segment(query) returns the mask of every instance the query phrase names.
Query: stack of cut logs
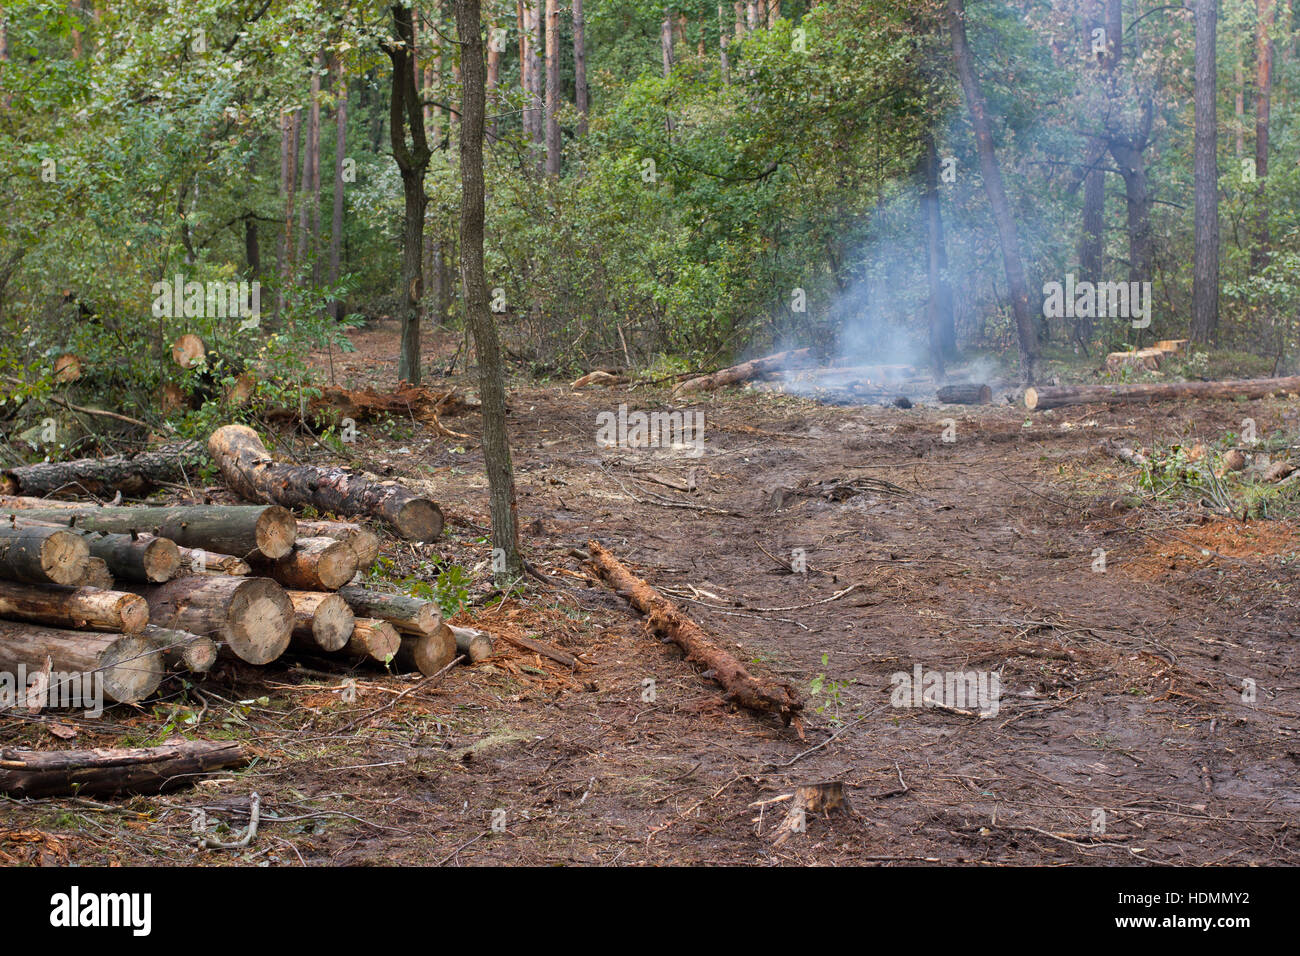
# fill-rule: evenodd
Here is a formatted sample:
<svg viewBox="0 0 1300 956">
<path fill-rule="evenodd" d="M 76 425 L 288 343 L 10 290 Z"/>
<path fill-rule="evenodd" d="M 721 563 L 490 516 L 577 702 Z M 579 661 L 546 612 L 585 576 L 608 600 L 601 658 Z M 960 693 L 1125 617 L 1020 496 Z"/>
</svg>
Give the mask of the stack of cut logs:
<svg viewBox="0 0 1300 956">
<path fill-rule="evenodd" d="M 432 675 L 449 665 L 460 654 L 473 663 L 493 653 L 492 639 L 482 632 L 444 625 L 437 603 L 375 590 L 356 583 L 379 555 L 379 536 L 358 523 L 299 519 L 282 504 L 233 505 L 105 506 L 0 494 L 0 672 L 17 673 L 20 664 L 29 676 L 102 674 L 104 696 L 111 701 L 136 702 L 153 694 L 169 669 L 206 672 L 222 655 L 263 666 L 291 649 L 359 661 L 368 659 Z M 410 518 L 410 503 L 396 512 Z"/>
</svg>

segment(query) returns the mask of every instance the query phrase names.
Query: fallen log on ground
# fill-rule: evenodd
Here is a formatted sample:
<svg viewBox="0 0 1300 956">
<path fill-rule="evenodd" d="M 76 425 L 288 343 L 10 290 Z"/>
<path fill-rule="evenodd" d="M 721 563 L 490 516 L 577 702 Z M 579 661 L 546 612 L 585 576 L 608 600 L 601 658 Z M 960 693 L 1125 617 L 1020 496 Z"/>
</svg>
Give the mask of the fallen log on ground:
<svg viewBox="0 0 1300 956">
<path fill-rule="evenodd" d="M 303 537 L 329 537 L 346 543 L 356 552 L 358 560 L 358 570 L 364 571 L 372 565 L 378 556 L 380 548 L 379 536 L 363 526 L 351 522 L 298 519 L 298 533 Z"/>
<path fill-rule="evenodd" d="M 593 540 L 588 543 L 591 562 L 599 577 L 647 617 L 650 628 L 675 643 L 726 692 L 726 699 L 754 711 L 776 713 L 787 725 L 803 706 L 795 689 L 787 683 L 757 679 L 733 655 L 719 647 L 707 633 L 647 583 L 634 575 L 597 541 Z"/>
<path fill-rule="evenodd" d="M 293 606 L 294 616 L 292 643 L 299 648 L 312 651 L 334 652 L 343 649 L 351 638 L 355 627 L 355 613 L 341 595 L 332 592 L 289 590 L 287 594 Z"/>
<path fill-rule="evenodd" d="M 571 669 L 577 669 L 581 663 L 577 657 L 543 642 L 531 638 L 503 633 L 499 637 L 515 646 L 533 652 Z"/>
<path fill-rule="evenodd" d="M 397 655 L 402 645 L 402 640 L 396 629 L 392 625 L 380 620 L 371 618 L 356 618 L 352 634 L 343 650 L 349 656 L 355 658 L 368 658 L 387 664 Z"/>
<path fill-rule="evenodd" d="M 411 635 L 400 636 L 400 647 L 396 656 L 397 664 L 409 670 L 416 670 L 426 676 L 432 676 L 444 668 L 455 659 L 457 652 L 455 640 L 450 629 L 444 625 L 432 633 L 415 636 Z"/>
<path fill-rule="evenodd" d="M 349 545 L 331 538 L 299 538 L 289 554 L 272 562 L 255 555 L 250 557 L 249 563 L 257 572 L 289 588 L 333 591 L 350 581 L 357 572 L 357 554 Z"/>
<path fill-rule="evenodd" d="M 289 507 L 311 506 L 319 511 L 348 515 L 370 515 L 383 520 L 408 539 L 433 540 L 442 533 L 443 515 L 437 504 L 395 483 L 379 483 L 341 469 L 279 463 L 273 460 L 255 432 L 246 426 L 228 425 L 218 429 L 209 437 L 208 448 L 230 488 L 246 499 L 272 502 Z"/>
<path fill-rule="evenodd" d="M 436 631 L 442 622 L 440 609 L 436 602 L 411 597 L 372 590 L 360 586 L 350 585 L 339 590 L 339 594 L 358 616 L 375 618 L 389 622 L 402 634 L 417 635 L 427 634 Z"/>
<path fill-rule="evenodd" d="M 451 625 L 444 625 L 451 631 L 457 652 L 463 655 L 472 663 L 477 663 L 491 656 L 495 652 L 494 641 L 491 635 L 481 630 Z"/>
<path fill-rule="evenodd" d="M 151 621 L 158 626 L 177 629 L 211 637 L 240 659 L 253 664 L 266 664 L 278 658 L 288 646 L 294 622 L 293 605 L 283 589 L 271 579 L 256 577 L 231 577 L 220 575 L 187 575 L 159 585 L 134 585 L 128 589 L 143 596 L 149 604 Z"/>
<path fill-rule="evenodd" d="M 570 385 L 570 389 L 577 390 L 589 385 L 595 385 L 606 387 L 626 383 L 626 377 L 616 371 L 602 370 L 595 370 L 581 376 Z"/>
<path fill-rule="evenodd" d="M 0 509 L 16 513 L 20 516 L 84 530 L 117 533 L 139 532 L 169 539 L 181 547 L 206 549 L 243 558 L 253 552 L 271 559 L 282 557 L 291 551 L 296 535 L 296 520 L 290 511 L 277 505 L 190 505 L 147 507 L 91 507 L 52 502 L 26 497 L 0 496 Z"/>
<path fill-rule="evenodd" d="M 195 673 L 205 673 L 211 670 L 217 660 L 219 651 L 217 645 L 211 638 L 184 631 L 148 625 L 145 630 L 146 635 L 156 642 L 162 650 L 162 656 L 166 665 L 173 670 L 185 670 Z"/>
<path fill-rule="evenodd" d="M 806 348 L 782 352 L 749 361 L 702 376 L 690 379 L 677 385 L 673 391 L 674 395 L 698 391 L 712 390 L 729 385 L 747 381 L 763 373 L 808 365 L 814 360 L 811 349 Z"/>
<path fill-rule="evenodd" d="M 83 709 L 91 709 L 92 701 L 85 698 L 102 678 L 102 691 L 109 700 L 132 704 L 147 697 L 157 689 L 163 678 L 163 667 L 158 646 L 144 634 L 113 634 L 71 630 L 0 620 L 0 671 L 15 673 L 22 664 L 30 676 L 44 671 L 48 660 L 52 675 L 50 691 L 52 701 L 70 692 L 81 698 L 74 703 Z"/>
<path fill-rule="evenodd" d="M 124 455 L 59 462 L 46 462 L 5 469 L 0 478 L 0 494 L 38 496 L 66 494 L 112 498 L 117 491 L 126 496 L 140 496 L 163 484 L 185 482 L 187 477 L 195 476 L 207 457 L 199 442 L 191 441 L 167 445 L 128 456 Z"/>
<path fill-rule="evenodd" d="M 1300 392 L 1300 376 L 1282 378 L 1123 385 L 1093 385 L 1028 388 L 1025 393 L 1025 406 L 1032 410 L 1043 410 L 1075 404 L 1136 402 L 1189 399 L 1238 398 L 1257 399 L 1280 393 Z"/>
<path fill-rule="evenodd" d="M 957 404 L 970 405 L 989 404 L 992 399 L 992 392 L 989 385 L 978 383 L 957 384 L 940 387 L 936 393 L 937 401 L 944 404 Z"/>
<path fill-rule="evenodd" d="M 77 584 L 81 582 L 90 554 L 89 547 L 83 535 L 63 528 L 34 526 L 18 527 L 5 523 L 0 525 L 0 578 L 31 584 Z"/>
<path fill-rule="evenodd" d="M 39 752 L 7 748 L 0 750 L 0 790 L 13 797 L 32 798 L 75 794 L 79 796 L 111 796 L 124 793 L 151 794 L 195 783 L 197 777 L 221 769 L 248 764 L 248 759 L 239 743 L 228 741 L 180 741 L 153 747 Z"/>
<path fill-rule="evenodd" d="M 4 617 L 62 628 L 85 629 L 123 633 L 138 633 L 144 630 L 149 620 L 148 604 L 139 595 L 89 587 L 39 586 L 0 580 L 0 617 Z"/>
</svg>

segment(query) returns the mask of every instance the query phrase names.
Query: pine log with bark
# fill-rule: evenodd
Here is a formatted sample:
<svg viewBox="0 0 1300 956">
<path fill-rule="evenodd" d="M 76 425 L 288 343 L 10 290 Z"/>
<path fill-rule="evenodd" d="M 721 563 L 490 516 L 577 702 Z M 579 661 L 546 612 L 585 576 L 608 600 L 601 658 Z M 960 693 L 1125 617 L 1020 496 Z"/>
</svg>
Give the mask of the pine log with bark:
<svg viewBox="0 0 1300 956">
<path fill-rule="evenodd" d="M 1198 399 L 1230 399 L 1239 398 L 1256 399 L 1282 393 L 1300 393 L 1300 375 L 1286 378 L 1122 385 L 1090 385 L 1031 388 L 1026 390 L 1024 398 L 1026 407 L 1032 410 L 1045 410 L 1073 404 L 1138 402 Z"/>
<path fill-rule="evenodd" d="M 279 463 L 272 459 L 256 433 L 245 425 L 227 425 L 214 431 L 208 441 L 208 449 L 230 487 L 243 498 L 271 502 L 288 507 L 312 506 L 319 511 L 350 515 L 370 515 L 385 521 L 404 537 L 415 540 L 434 540 L 442 533 L 443 515 L 437 504 L 395 483 L 375 482 L 344 469 Z"/>
<path fill-rule="evenodd" d="M 32 798 L 69 795 L 106 797 L 125 793 L 150 794 L 194 784 L 200 776 L 218 770 L 247 764 L 249 759 L 239 743 L 228 741 L 176 741 L 153 747 L 38 752 L 11 748 L 0 749 L 0 790 L 16 798 Z"/>
<path fill-rule="evenodd" d="M 184 631 L 148 625 L 145 630 L 146 635 L 157 643 L 162 650 L 162 657 L 167 666 L 173 670 L 184 670 L 194 673 L 206 673 L 214 666 L 219 654 L 217 644 L 211 638 Z"/>
<path fill-rule="evenodd" d="M 110 700 L 125 703 L 133 703 L 148 697 L 157 689 L 164 677 L 159 645 L 143 634 L 116 634 L 60 629 L 0 619 L 0 671 L 14 673 L 21 664 L 30 676 L 44 671 L 48 662 L 51 672 L 51 693 L 58 696 L 62 683 L 89 674 L 95 683 L 102 679 L 103 694 Z M 86 689 L 83 681 L 77 688 Z"/>
<path fill-rule="evenodd" d="M 83 577 L 90 554 L 89 547 L 83 535 L 65 528 L 32 526 L 15 527 L 0 523 L 0 578 L 31 584 L 78 584 Z"/>
<path fill-rule="evenodd" d="M 946 404 L 980 405 L 990 403 L 992 399 L 991 387 L 986 384 L 973 383 L 971 384 L 958 384 L 940 387 L 936 393 L 937 401 Z"/>
<path fill-rule="evenodd" d="M 332 591 L 348 583 L 357 572 L 357 557 L 355 551 L 346 543 L 325 537 L 298 538 L 290 554 L 274 561 L 266 561 L 253 557 L 249 564 L 259 573 L 289 588 Z"/>
<path fill-rule="evenodd" d="M 89 587 L 41 586 L 0 580 L 0 617 L 71 629 L 86 629 L 123 633 L 138 633 L 144 630 L 149 620 L 148 604 L 138 595 Z"/>
<path fill-rule="evenodd" d="M 436 602 L 411 597 L 372 590 L 360 586 L 352 585 L 340 589 L 338 593 L 359 616 L 380 619 L 392 624 L 400 633 L 410 635 L 421 635 L 435 632 L 442 623 L 440 609 Z"/>
<path fill-rule="evenodd" d="M 353 631 L 343 650 L 350 657 L 360 659 L 371 659 L 387 664 L 397 655 L 401 647 L 401 639 L 396 629 L 386 622 L 371 618 L 356 618 Z"/>
<path fill-rule="evenodd" d="M 431 634 L 401 636 L 401 645 L 395 659 L 399 665 L 410 670 L 416 670 L 427 677 L 437 673 L 453 661 L 457 655 L 456 643 L 450 628 L 444 625 Z"/>
<path fill-rule="evenodd" d="M 352 609 L 340 595 L 331 592 L 288 590 L 287 594 L 293 606 L 294 622 L 292 637 L 293 646 L 303 650 L 333 652 L 341 650 L 348 644 L 355 628 L 355 615 Z"/>
<path fill-rule="evenodd" d="M 182 483 L 196 474 L 207 458 L 199 442 L 183 442 L 131 454 L 57 462 L 46 462 L 5 469 L 0 475 L 0 494 L 38 496 L 65 494 L 111 498 L 118 492 L 125 496 L 138 497 L 165 483 Z"/>
<path fill-rule="evenodd" d="M 298 519 L 298 533 L 304 537 L 329 537 L 343 542 L 349 545 L 357 555 L 357 570 L 366 571 L 378 557 L 380 546 L 379 536 L 363 526 L 354 523 L 337 521 Z"/>
<path fill-rule="evenodd" d="M 787 725 L 803 706 L 796 690 L 787 683 L 764 680 L 753 676 L 740 661 L 721 647 L 700 627 L 646 582 L 637 577 L 596 541 L 592 539 L 588 546 L 592 565 L 598 576 L 647 617 L 650 628 L 679 646 L 687 654 L 687 659 L 699 665 L 726 693 L 726 699 L 753 711 L 777 714 Z"/>
<path fill-rule="evenodd" d="M 805 348 L 773 354 L 762 358 L 750 360 L 706 375 L 686 380 L 675 387 L 674 394 L 683 394 L 696 391 L 712 390 L 729 385 L 741 383 L 766 373 L 807 366 L 815 360 L 811 349 Z"/>
<path fill-rule="evenodd" d="M 132 586 L 130 590 L 143 596 L 149 603 L 151 621 L 159 626 L 182 630 L 211 637 L 238 658 L 252 664 L 266 664 L 278 658 L 288 646 L 294 622 L 293 606 L 283 588 L 270 579 L 255 577 L 231 577 L 220 575 L 188 575 L 160 585 Z"/>
</svg>

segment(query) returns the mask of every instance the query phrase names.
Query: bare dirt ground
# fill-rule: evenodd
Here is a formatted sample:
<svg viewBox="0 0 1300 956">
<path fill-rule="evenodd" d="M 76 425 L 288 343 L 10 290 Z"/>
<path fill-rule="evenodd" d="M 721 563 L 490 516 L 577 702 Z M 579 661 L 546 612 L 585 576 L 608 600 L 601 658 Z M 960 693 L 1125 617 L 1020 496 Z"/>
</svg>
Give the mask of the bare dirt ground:
<svg viewBox="0 0 1300 956">
<path fill-rule="evenodd" d="M 1231 521 L 1199 509 L 1143 504 L 1132 492 L 1132 471 L 1096 449 L 1101 438 L 1215 437 L 1253 416 L 1261 433 L 1298 427 L 1296 405 L 1281 400 L 1069 408 L 1032 416 L 1009 404 L 970 409 L 834 407 L 732 390 L 690 404 L 705 411 L 706 453 L 600 448 L 595 439 L 598 412 L 668 407 L 666 390 L 572 392 L 562 385 L 513 384 L 510 423 L 525 549 L 552 584 L 495 603 L 486 575 L 486 485 L 479 448 L 410 422 L 363 430 L 352 454 L 368 469 L 427 483 L 450 516 L 446 538 L 427 548 L 388 541 L 398 577 L 450 562 L 475 571 L 477 603 L 461 619 L 551 642 L 586 661 L 577 672 L 512 649 L 397 700 L 416 678 L 359 670 L 356 702 L 342 701 L 342 673 L 302 658 L 266 668 L 225 665 L 189 689 L 174 681 L 162 702 L 140 711 L 118 707 L 100 721 L 63 721 L 78 737 L 63 744 L 44 721 L 4 729 L 0 738 L 48 747 L 162 739 L 169 733 L 243 738 L 259 756 L 251 769 L 161 797 L 0 803 L 0 862 L 363 864 L 844 864 L 933 862 L 976 864 L 1299 863 L 1300 683 L 1297 679 L 1297 529 L 1279 522 Z M 811 695 L 800 732 L 724 705 L 714 684 L 644 629 L 637 613 L 585 571 L 574 551 L 594 537 L 713 632 L 756 672 L 786 680 Z M 999 672 L 1002 692 L 996 716 L 890 706 L 891 674 L 923 670 Z M 809 816 L 806 832 L 773 842 L 785 805 L 750 806 L 825 780 L 843 782 L 854 812 Z M 392 384 L 395 331 L 386 324 L 356 335 L 357 353 L 333 358 L 340 384 Z M 246 826 L 250 792 L 262 797 L 263 826 L 247 851 L 199 851 L 192 830 L 196 811 L 236 832 Z M 433 336 L 428 348 L 444 365 L 457 340 Z M 443 423 L 471 435 L 480 429 L 473 412 Z M 795 548 L 806 549 L 807 574 L 784 568 Z M 943 442 L 944 419 L 954 419 L 956 441 Z M 645 680 L 655 681 L 655 701 L 642 700 Z"/>
</svg>

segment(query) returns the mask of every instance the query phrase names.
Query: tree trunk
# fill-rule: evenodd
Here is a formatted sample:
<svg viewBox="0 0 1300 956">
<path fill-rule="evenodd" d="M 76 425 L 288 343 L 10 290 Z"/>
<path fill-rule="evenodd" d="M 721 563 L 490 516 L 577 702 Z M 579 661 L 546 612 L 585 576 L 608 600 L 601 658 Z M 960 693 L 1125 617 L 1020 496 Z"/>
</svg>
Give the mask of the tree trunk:
<svg viewBox="0 0 1300 956">
<path fill-rule="evenodd" d="M 340 58 L 337 80 L 336 131 L 336 149 L 334 169 L 334 191 L 332 207 L 330 250 L 330 284 L 337 284 L 341 275 L 341 255 L 344 213 L 344 181 L 347 146 L 346 142 L 348 97 L 348 81 L 343 63 Z M 343 318 L 345 306 L 343 300 L 332 300 L 331 312 L 336 322 Z"/>
<path fill-rule="evenodd" d="M 163 667 L 158 646 L 143 634 L 122 635 L 60 629 L 0 620 L 0 672 L 16 673 L 21 664 L 30 677 L 45 671 L 48 661 L 50 668 L 49 692 L 52 700 L 69 693 L 82 698 L 76 703 L 85 709 L 93 709 L 93 701 L 86 699 L 102 676 L 102 691 L 108 699 L 123 703 L 133 703 L 148 697 L 157 689 L 163 677 Z"/>
<path fill-rule="evenodd" d="M 1103 266 L 1105 201 L 1105 174 L 1101 164 L 1106 148 L 1103 141 L 1095 139 L 1091 142 L 1088 154 L 1089 167 L 1084 178 L 1084 194 L 1082 218 L 1082 234 L 1079 246 L 1079 254 L 1081 279 L 1095 284 L 1101 280 Z M 1072 333 L 1075 342 L 1088 352 L 1094 332 L 1094 325 L 1092 316 L 1075 317 Z"/>
<path fill-rule="evenodd" d="M 506 424 L 504 375 L 497 329 L 489 308 L 483 255 L 485 191 L 482 150 L 485 106 L 484 71 L 479 0 L 456 0 L 457 27 L 462 51 L 463 99 L 460 149 L 462 190 L 460 230 L 460 260 L 466 318 L 473 334 L 479 370 L 479 384 L 483 430 L 483 450 L 488 478 L 494 549 L 500 549 L 504 560 L 504 572 L 511 576 L 523 575 L 523 561 L 519 552 L 515 488 Z"/>
<path fill-rule="evenodd" d="M 349 657 L 363 659 L 368 658 L 387 664 L 397 656 L 401 647 L 401 639 L 396 629 L 386 622 L 377 619 L 357 618 L 350 638 L 343 649 Z"/>
<path fill-rule="evenodd" d="M 284 193 L 284 227 L 281 239 L 281 287 L 278 297 L 278 310 L 282 310 L 287 300 L 287 293 L 294 276 L 293 222 L 298 182 L 298 143 L 300 119 L 300 111 L 295 110 L 289 113 L 282 114 L 282 149 L 281 186 Z"/>
<path fill-rule="evenodd" d="M 86 587 L 59 587 L 30 585 L 0 580 L 0 616 L 63 628 L 96 630 L 123 633 L 140 633 L 148 623 L 148 605 L 138 595 Z"/>
<path fill-rule="evenodd" d="M 1025 404 L 1028 409 L 1042 410 L 1075 404 L 1136 402 L 1169 400 L 1262 398 L 1281 393 L 1300 393 L 1300 376 L 1292 377 L 1210 382 L 1192 382 L 1121 385 L 1067 386 L 1031 389 L 1025 392 Z"/>
<path fill-rule="evenodd" d="M 730 66 L 728 54 L 728 48 L 730 40 L 726 20 L 726 9 L 724 4 L 719 4 L 717 10 L 718 25 L 720 33 L 720 69 L 722 80 L 725 86 L 730 83 Z M 575 0 L 577 4 L 581 0 Z"/>
<path fill-rule="evenodd" d="M 68 504 L 52 507 L 55 503 L 37 499 L 0 496 L 0 508 L 16 510 L 21 516 L 90 531 L 122 533 L 142 532 L 169 539 L 182 547 L 202 548 L 243 557 L 254 552 L 271 559 L 289 554 L 296 536 L 296 520 L 284 507 L 257 505 L 219 505 L 136 507 L 91 507 Z"/>
<path fill-rule="evenodd" d="M 670 76 L 674 60 L 673 35 L 671 12 L 666 12 L 661 26 L 662 75 L 666 78 Z"/>
<path fill-rule="evenodd" d="M 432 154 L 426 138 L 415 74 L 413 18 L 410 8 L 395 3 L 391 8 L 394 26 L 394 37 L 386 48 L 392 64 L 392 82 L 390 104 L 390 142 L 403 182 L 404 208 L 402 277 L 401 342 L 398 366 L 398 378 L 416 385 L 421 380 L 419 304 L 423 294 L 423 230 L 427 197 L 422 183 Z M 406 131 L 409 125 L 411 145 L 406 144 Z"/>
<path fill-rule="evenodd" d="M 6 748 L 0 751 L 0 790 L 17 799 L 71 795 L 104 797 L 126 793 L 151 794 L 194 784 L 198 776 L 228 767 L 246 765 L 248 759 L 239 743 L 228 741 L 181 741 L 154 747 L 38 752 Z"/>
<path fill-rule="evenodd" d="M 232 490 L 248 499 L 270 501 L 290 507 L 311 506 L 322 512 L 349 515 L 369 515 L 383 519 L 407 539 L 434 540 L 441 534 L 444 518 L 436 503 L 415 494 L 398 484 L 378 484 L 340 468 L 320 468 L 308 465 L 298 466 L 274 462 L 253 429 L 240 425 L 229 425 L 215 430 L 209 439 L 209 452 Z M 486 393 L 483 399 L 483 414 L 486 419 L 488 406 Z M 273 557 L 279 558 L 288 553 L 287 549 Z"/>
<path fill-rule="evenodd" d="M 572 6 L 575 85 L 575 103 L 579 116 L 577 133 L 580 137 L 586 135 L 588 131 L 589 95 L 586 66 L 585 23 L 583 0 L 573 0 Z"/>
<path fill-rule="evenodd" d="M 46 462 L 6 469 L 0 475 L 0 494 L 8 495 L 41 496 L 59 494 L 89 495 L 111 499 L 117 491 L 126 496 L 141 496 L 165 483 L 184 483 L 195 477 L 207 458 L 199 442 L 182 442 L 127 456 L 122 455 L 57 462 Z"/>
<path fill-rule="evenodd" d="M 368 529 L 353 523 L 337 521 L 309 520 L 298 520 L 298 533 L 305 537 L 324 537 L 333 538 L 343 542 L 350 546 L 357 556 L 357 571 L 368 570 L 378 556 L 380 544 L 378 535 Z"/>
<path fill-rule="evenodd" d="M 937 378 L 943 375 L 948 338 L 955 339 L 954 320 L 951 309 L 951 295 L 944 295 L 946 286 L 944 244 L 938 184 L 939 161 L 933 137 L 927 133 L 925 137 L 925 152 L 923 160 L 923 187 L 921 203 L 927 240 L 927 272 L 928 288 L 927 311 L 931 364 Z"/>
<path fill-rule="evenodd" d="M 1195 233 L 1194 248 L 1191 337 L 1195 342 L 1208 343 L 1217 337 L 1219 313 L 1218 303 L 1219 255 L 1217 137 L 1217 97 L 1216 46 L 1217 0 L 1195 0 L 1195 67 L 1194 108 L 1195 128 L 1193 152 L 1195 208 L 1194 221 Z"/>
<path fill-rule="evenodd" d="M 1038 353 L 1037 331 L 1029 309 L 1028 288 L 1019 249 L 1017 232 L 994 149 L 994 144 L 985 101 L 976 76 L 966 34 L 964 0 L 948 0 L 948 22 L 956 64 L 976 139 L 986 191 L 997 227 L 1017 334 L 1022 377 L 1026 385 L 1032 385 L 1037 379 Z"/>
<path fill-rule="evenodd" d="M 416 635 L 434 633 L 442 623 L 440 610 L 436 602 L 414 598 L 404 595 L 370 590 L 363 587 L 352 585 L 340 589 L 338 593 L 358 616 L 382 620 L 392 624 L 401 634 Z"/>
<path fill-rule="evenodd" d="M 249 563 L 255 571 L 289 588 L 312 590 L 333 591 L 350 581 L 357 571 L 357 553 L 346 543 L 327 537 L 299 537 L 290 554 L 273 561 L 258 560 L 255 556 Z"/>
<path fill-rule="evenodd" d="M 305 153 L 303 161 L 303 202 L 300 213 L 298 258 L 301 263 L 312 262 L 313 281 L 319 281 L 320 272 L 317 253 L 317 241 L 319 230 L 320 177 L 319 172 L 320 138 L 320 53 L 313 58 L 313 67 L 310 85 L 310 102 L 305 140 Z"/>
<path fill-rule="evenodd" d="M 458 656 L 455 640 L 450 629 L 444 626 L 429 634 L 400 637 L 400 647 L 396 656 L 396 661 L 400 666 L 409 670 L 415 670 L 426 676 L 432 676 L 449 665 Z M 477 0 L 458 0 L 459 3 L 477 3 Z"/>
<path fill-rule="evenodd" d="M 314 651 L 335 652 L 346 646 L 352 635 L 355 625 L 354 612 L 343 597 L 336 593 L 313 591 L 288 590 L 287 594 L 293 606 L 294 618 L 292 644 L 302 649 Z"/>
<path fill-rule="evenodd" d="M 558 114 L 561 99 L 560 79 L 559 30 L 559 9 L 558 0 L 545 0 L 546 21 L 545 26 L 546 51 L 545 130 L 546 158 L 546 171 L 549 176 L 558 177 L 561 167 L 561 141 Z"/>
<path fill-rule="evenodd" d="M 80 583 L 90 554 L 88 544 L 82 534 L 56 527 L 13 527 L 7 524 L 0 527 L 0 578 L 30 584 L 53 584 L 70 585 Z"/>
<path fill-rule="evenodd" d="M 1265 180 L 1268 174 L 1268 158 L 1272 79 L 1272 48 L 1271 33 L 1274 25 L 1275 9 L 1273 0 L 1256 0 L 1256 105 L 1255 164 L 1260 196 L 1254 246 L 1251 257 L 1252 269 L 1260 269 L 1265 264 L 1270 241 L 1267 203 L 1263 201 Z"/>
<path fill-rule="evenodd" d="M 208 637 L 183 631 L 149 625 L 145 629 L 146 636 L 153 640 L 162 650 L 162 658 L 167 667 L 173 670 L 184 670 L 194 673 L 208 673 L 215 664 L 219 653 L 216 643 Z"/>
<path fill-rule="evenodd" d="M 293 607 L 283 588 L 267 578 L 242 578 L 217 575 L 190 575 L 159 585 L 132 586 L 129 590 L 144 597 L 149 604 L 151 621 L 157 625 L 212 637 L 240 659 L 253 664 L 266 664 L 278 658 L 288 646 L 294 622 Z"/>
<path fill-rule="evenodd" d="M 533 113 L 531 108 L 532 84 L 532 49 L 531 5 L 523 0 L 517 0 L 517 16 L 518 20 L 520 85 L 525 105 L 521 112 L 521 124 L 525 144 L 532 142 Z"/>
</svg>

